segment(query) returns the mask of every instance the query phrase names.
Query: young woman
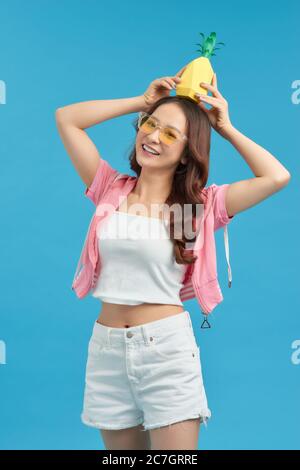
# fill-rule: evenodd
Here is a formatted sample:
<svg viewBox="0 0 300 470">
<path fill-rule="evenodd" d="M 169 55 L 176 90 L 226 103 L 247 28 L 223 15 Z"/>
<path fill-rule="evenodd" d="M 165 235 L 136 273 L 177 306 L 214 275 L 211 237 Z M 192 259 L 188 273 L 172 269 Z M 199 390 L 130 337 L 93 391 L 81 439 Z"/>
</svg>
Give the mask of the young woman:
<svg viewBox="0 0 300 470">
<path fill-rule="evenodd" d="M 183 301 L 196 296 L 203 313 L 208 314 L 223 298 L 217 281 L 213 232 L 220 227 L 226 227 L 235 214 L 253 206 L 283 188 L 291 178 L 289 172 L 273 155 L 238 131 L 230 121 L 227 102 L 218 89 L 216 75 L 211 84 L 201 84 L 213 95 L 199 97 L 197 102 L 181 96 L 169 96 L 171 90 L 179 83 L 184 67 L 174 76 L 154 80 L 144 94 L 135 98 L 81 102 L 57 109 L 56 120 L 60 136 L 76 170 L 87 187 L 85 193 L 95 204 L 96 210 L 90 225 L 72 287 L 80 299 L 89 293 L 102 300 L 102 308 L 94 325 L 89 345 L 82 419 L 84 423 L 99 429 L 107 449 L 197 449 L 200 422 L 205 424 L 210 417 L 201 369 L 200 356 L 188 311 L 183 308 Z M 120 173 L 101 157 L 84 129 L 124 114 L 140 112 L 136 128 L 137 134 L 135 144 L 130 156 L 130 166 L 136 177 Z M 232 144 L 252 170 L 254 177 L 229 184 L 205 186 L 208 178 L 211 127 Z M 188 222 L 197 220 L 196 206 L 204 207 L 201 229 L 204 235 L 189 236 Z M 183 211 L 175 217 L 165 209 L 175 206 L 182 208 L 193 207 L 188 215 Z M 178 237 L 174 226 L 183 228 Z M 105 206 L 106 216 L 100 211 Z M 197 244 L 189 244 L 190 239 Z"/>
</svg>

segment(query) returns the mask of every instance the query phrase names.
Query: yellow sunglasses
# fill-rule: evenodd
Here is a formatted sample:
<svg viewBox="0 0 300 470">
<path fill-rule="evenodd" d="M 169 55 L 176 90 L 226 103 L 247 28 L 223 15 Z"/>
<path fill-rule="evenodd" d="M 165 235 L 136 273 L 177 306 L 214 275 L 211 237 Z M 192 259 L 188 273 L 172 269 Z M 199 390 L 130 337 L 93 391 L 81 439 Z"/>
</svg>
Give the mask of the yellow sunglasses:
<svg viewBox="0 0 300 470">
<path fill-rule="evenodd" d="M 138 129 L 140 129 L 144 132 L 148 134 L 152 133 L 156 128 L 160 128 L 160 137 L 162 142 L 168 145 L 184 140 L 187 140 L 187 136 L 183 134 L 179 131 L 171 126 L 167 126 L 163 127 L 159 125 L 159 120 L 145 112 L 140 112 L 138 122 Z"/>
</svg>

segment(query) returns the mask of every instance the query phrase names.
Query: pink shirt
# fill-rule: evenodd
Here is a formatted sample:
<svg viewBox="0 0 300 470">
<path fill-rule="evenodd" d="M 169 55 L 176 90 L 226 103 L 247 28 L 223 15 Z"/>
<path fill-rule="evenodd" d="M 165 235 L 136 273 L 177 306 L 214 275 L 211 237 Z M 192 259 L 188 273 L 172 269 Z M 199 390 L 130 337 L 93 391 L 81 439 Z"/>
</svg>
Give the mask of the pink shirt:
<svg viewBox="0 0 300 470">
<path fill-rule="evenodd" d="M 193 254 L 199 257 L 187 270 L 180 296 L 181 301 L 187 300 L 196 297 L 201 309 L 202 313 L 208 315 L 223 299 L 217 276 L 217 268 L 216 251 L 214 231 L 224 226 L 224 235 L 226 255 L 228 270 L 229 287 L 231 287 L 232 276 L 229 260 L 229 250 L 227 224 L 235 217 L 229 217 L 226 210 L 225 201 L 226 190 L 229 184 L 218 185 L 214 184 L 202 189 L 202 193 L 205 200 L 203 213 L 197 223 L 200 230 L 196 230 L 197 236 L 193 248 Z M 91 186 L 85 190 L 85 194 L 95 205 L 96 209 L 90 223 L 77 266 L 72 284 L 72 288 L 80 299 L 85 297 L 95 285 L 101 270 L 101 263 L 98 248 L 97 230 L 101 230 L 101 224 L 121 203 L 133 189 L 139 178 L 120 173 L 111 167 L 109 163 L 101 158 L 99 162 L 99 166 Z"/>
</svg>

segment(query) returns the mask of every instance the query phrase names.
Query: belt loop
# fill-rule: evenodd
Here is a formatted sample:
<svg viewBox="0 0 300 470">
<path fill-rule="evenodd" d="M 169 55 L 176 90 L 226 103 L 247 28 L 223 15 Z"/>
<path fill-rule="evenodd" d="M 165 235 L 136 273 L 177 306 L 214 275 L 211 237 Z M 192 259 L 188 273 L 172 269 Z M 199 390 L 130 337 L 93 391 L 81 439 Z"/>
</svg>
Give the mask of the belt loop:
<svg viewBox="0 0 300 470">
<path fill-rule="evenodd" d="M 111 341 L 110 334 L 111 328 L 109 327 L 107 327 L 106 340 L 107 345 L 110 347 L 111 347 Z"/>
<path fill-rule="evenodd" d="M 145 328 L 142 324 L 141 329 L 144 341 L 144 342 L 147 346 L 148 342 L 148 338 L 145 330 L 144 328 Z"/>
</svg>

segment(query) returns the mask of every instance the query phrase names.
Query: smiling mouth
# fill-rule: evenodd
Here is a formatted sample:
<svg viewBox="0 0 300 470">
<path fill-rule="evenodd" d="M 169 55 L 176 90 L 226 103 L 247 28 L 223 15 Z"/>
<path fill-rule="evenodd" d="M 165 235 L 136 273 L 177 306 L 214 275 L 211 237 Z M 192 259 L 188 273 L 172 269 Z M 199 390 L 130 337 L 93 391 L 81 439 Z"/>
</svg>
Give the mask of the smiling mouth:
<svg viewBox="0 0 300 470">
<path fill-rule="evenodd" d="M 156 154 L 149 152 L 144 148 L 144 143 L 143 145 L 142 143 L 141 148 L 144 154 L 150 157 L 156 157 L 160 156 L 160 154 Z"/>
</svg>

